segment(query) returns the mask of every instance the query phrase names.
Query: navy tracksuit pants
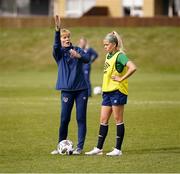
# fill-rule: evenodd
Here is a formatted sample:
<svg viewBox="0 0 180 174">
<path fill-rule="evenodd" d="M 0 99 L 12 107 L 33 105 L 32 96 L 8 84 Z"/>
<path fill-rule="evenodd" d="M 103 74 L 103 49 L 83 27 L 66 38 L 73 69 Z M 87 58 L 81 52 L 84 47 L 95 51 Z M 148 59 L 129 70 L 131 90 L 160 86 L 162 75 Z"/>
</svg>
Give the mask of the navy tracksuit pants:
<svg viewBox="0 0 180 174">
<path fill-rule="evenodd" d="M 61 118 L 59 132 L 59 142 L 66 139 L 68 134 L 68 127 L 71 117 L 71 112 L 75 101 L 76 105 L 76 116 L 78 127 L 78 141 L 77 148 L 83 149 L 84 144 L 85 140 L 86 132 L 86 114 L 87 108 L 88 94 L 88 90 L 81 90 L 77 91 L 62 91 L 61 94 Z"/>
</svg>

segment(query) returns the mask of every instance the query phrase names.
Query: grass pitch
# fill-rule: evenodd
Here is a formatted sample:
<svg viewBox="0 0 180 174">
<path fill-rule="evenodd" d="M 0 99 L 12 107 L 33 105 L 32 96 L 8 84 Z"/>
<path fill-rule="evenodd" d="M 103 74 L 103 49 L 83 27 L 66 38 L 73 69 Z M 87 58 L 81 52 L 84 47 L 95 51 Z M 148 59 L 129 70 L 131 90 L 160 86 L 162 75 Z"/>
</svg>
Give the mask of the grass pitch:
<svg viewBox="0 0 180 174">
<path fill-rule="evenodd" d="M 14 73 L 1 73 L 0 82 L 0 139 L 0 172 L 94 172 L 180 172 L 180 136 L 179 132 L 180 126 L 180 119 L 179 115 L 180 111 L 180 91 L 179 84 L 180 78 L 178 74 L 136 74 L 130 81 L 130 90 L 129 103 L 126 107 L 125 113 L 126 135 L 124 140 L 123 151 L 124 153 L 122 157 L 117 157 L 95 156 L 91 157 L 83 155 L 79 156 L 53 156 L 48 153 L 56 147 L 59 122 L 59 93 L 53 89 L 56 72 L 18 72 Z M 89 100 L 88 111 L 88 132 L 84 151 L 90 150 L 96 145 L 99 123 L 99 119 L 101 96 L 94 96 Z M 104 148 L 105 152 L 111 150 L 115 143 L 115 129 L 114 120 L 111 118 L 109 133 Z M 77 133 L 75 115 L 73 111 L 72 118 L 70 124 L 69 137 L 75 144 L 77 141 Z M 100 80 L 101 75 L 97 76 L 100 72 L 94 71 L 93 75 L 97 80 L 93 82 L 98 85 L 98 78 Z M 140 85 L 144 88 L 139 90 Z"/>
<path fill-rule="evenodd" d="M 169 56 L 158 50 L 160 43 L 164 45 L 164 50 L 170 48 L 170 53 L 174 52 L 178 54 L 179 50 L 175 39 L 179 30 L 178 28 L 158 28 L 153 30 L 139 28 L 135 29 L 122 29 L 124 34 L 128 37 L 134 35 L 126 45 L 133 50 L 130 54 L 139 56 L 134 61 L 138 66 L 138 70 L 133 77 L 129 79 L 129 93 L 128 104 L 125 109 L 125 117 L 126 133 L 123 146 L 123 157 L 89 156 L 82 155 L 78 156 L 53 156 L 49 154 L 56 146 L 58 134 L 60 104 L 59 92 L 54 90 L 55 83 L 57 74 L 55 64 L 50 56 L 51 47 L 46 48 L 50 41 L 44 36 L 51 32 L 46 29 L 43 33 L 41 29 L 35 29 L 30 34 L 28 29 L 19 33 L 20 30 L 10 31 L 1 31 L 0 36 L 4 43 L 0 42 L 1 46 L 0 79 L 0 172 L 15 172 L 19 173 L 32 172 L 41 172 L 45 173 L 50 172 L 95 172 L 164 172 L 180 172 L 180 119 L 179 115 L 180 111 L 180 89 L 179 62 L 166 60 Z M 94 96 L 89 99 L 88 110 L 88 131 L 84 151 L 90 150 L 96 145 L 99 125 L 99 117 L 101 101 L 101 96 Z M 133 39 L 138 37 L 141 30 L 143 37 L 139 40 L 148 42 L 147 38 L 157 35 L 157 47 L 153 47 L 154 43 L 148 43 L 157 54 L 157 60 L 153 59 L 154 62 L 147 61 L 141 57 L 153 57 L 154 53 L 147 52 L 141 47 L 134 51 L 132 46 Z M 93 68 L 91 77 L 93 86 L 101 85 L 102 77 L 102 66 L 103 58 L 101 57 L 96 63 Z M 115 127 L 114 120 L 111 118 L 109 132 L 105 143 L 104 150 L 106 152 L 111 150 L 115 143 Z M 69 137 L 76 145 L 77 141 L 77 129 L 75 115 L 74 109 L 69 129 Z M 161 43 L 161 29 L 166 35 L 171 36 L 169 43 Z M 89 37 L 91 31 L 93 34 L 91 42 L 97 45 L 94 36 L 98 37 L 97 30 L 93 29 L 84 34 Z M 74 39 L 78 37 L 83 28 L 72 29 L 76 34 Z M 157 65 L 151 66 L 156 61 L 160 68 L 155 72 Z M 106 28 L 101 32 L 105 33 L 113 28 Z M 98 51 L 103 55 L 101 48 L 97 46 Z M 175 60 L 179 56 L 175 54 L 174 56 Z M 169 62 L 168 66 L 165 62 Z"/>
</svg>

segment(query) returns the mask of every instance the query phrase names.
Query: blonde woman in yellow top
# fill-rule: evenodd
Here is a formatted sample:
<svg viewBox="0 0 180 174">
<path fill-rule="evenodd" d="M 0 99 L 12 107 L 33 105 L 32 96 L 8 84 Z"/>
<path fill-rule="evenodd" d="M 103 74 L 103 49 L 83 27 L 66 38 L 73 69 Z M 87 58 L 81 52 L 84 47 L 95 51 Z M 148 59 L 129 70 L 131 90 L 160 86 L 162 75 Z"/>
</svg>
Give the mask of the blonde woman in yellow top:
<svg viewBox="0 0 180 174">
<path fill-rule="evenodd" d="M 128 90 L 128 78 L 136 71 L 136 67 L 133 62 L 128 59 L 123 50 L 123 44 L 121 39 L 117 32 L 114 31 L 108 34 L 107 34 L 103 42 L 104 44 L 104 48 L 107 53 L 105 62 L 104 67 L 104 72 L 102 89 L 103 93 L 102 97 L 103 97 L 100 120 L 100 126 L 97 146 L 91 151 L 84 153 L 87 155 L 99 155 L 103 154 L 103 145 L 108 132 L 108 122 L 110 118 L 111 114 L 113 114 L 116 124 L 117 129 L 116 144 L 115 148 L 110 152 L 105 155 L 112 156 L 118 156 L 122 155 L 121 147 L 123 140 L 124 136 L 125 128 L 123 120 L 124 106 L 127 102 Z"/>
</svg>

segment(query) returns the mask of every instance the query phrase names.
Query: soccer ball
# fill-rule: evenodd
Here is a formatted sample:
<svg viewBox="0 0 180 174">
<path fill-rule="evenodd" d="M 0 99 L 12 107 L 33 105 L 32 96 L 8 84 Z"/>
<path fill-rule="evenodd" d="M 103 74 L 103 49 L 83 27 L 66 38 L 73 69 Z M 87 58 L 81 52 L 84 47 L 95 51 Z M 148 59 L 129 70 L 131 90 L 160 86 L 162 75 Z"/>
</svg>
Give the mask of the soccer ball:
<svg viewBox="0 0 180 174">
<path fill-rule="evenodd" d="M 102 93 L 102 90 L 100 86 L 95 86 L 97 87 L 94 87 L 93 91 L 94 95 L 98 95 Z"/>
<path fill-rule="evenodd" d="M 67 155 L 72 155 L 74 148 L 73 150 L 73 145 L 72 141 L 68 140 L 64 140 L 62 141 L 58 144 L 57 149 L 60 154 Z"/>
</svg>

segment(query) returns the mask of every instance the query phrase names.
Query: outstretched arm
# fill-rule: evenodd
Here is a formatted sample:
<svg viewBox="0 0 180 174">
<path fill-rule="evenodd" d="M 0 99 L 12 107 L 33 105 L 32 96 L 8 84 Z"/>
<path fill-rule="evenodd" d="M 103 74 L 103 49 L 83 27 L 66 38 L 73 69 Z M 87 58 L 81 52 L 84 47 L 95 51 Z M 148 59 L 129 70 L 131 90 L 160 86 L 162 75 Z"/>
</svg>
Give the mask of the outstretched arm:
<svg viewBox="0 0 180 174">
<path fill-rule="evenodd" d="M 60 51 L 61 47 L 60 34 L 61 21 L 59 16 L 57 14 L 54 19 L 55 23 L 55 36 L 54 41 L 53 52 L 53 56 L 58 64 L 58 60 L 59 61 L 61 57 L 61 53 Z"/>
</svg>

